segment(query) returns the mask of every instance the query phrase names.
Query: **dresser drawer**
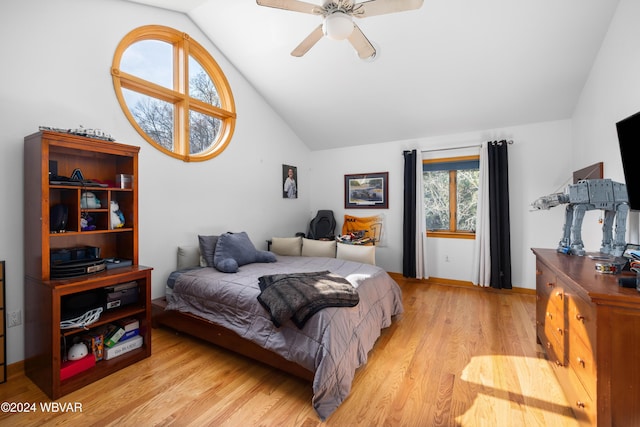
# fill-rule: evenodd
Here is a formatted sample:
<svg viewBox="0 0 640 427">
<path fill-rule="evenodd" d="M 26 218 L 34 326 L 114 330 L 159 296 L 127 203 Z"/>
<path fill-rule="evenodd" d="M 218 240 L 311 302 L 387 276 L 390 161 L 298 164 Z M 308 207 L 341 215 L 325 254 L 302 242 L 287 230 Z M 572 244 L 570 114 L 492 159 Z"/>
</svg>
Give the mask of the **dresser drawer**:
<svg viewBox="0 0 640 427">
<path fill-rule="evenodd" d="M 597 406 L 594 399 L 588 393 L 578 378 L 573 368 L 561 367 L 554 364 L 553 369 L 561 385 L 567 399 L 569 405 L 573 411 L 577 421 L 584 426 L 597 426 Z"/>
<path fill-rule="evenodd" d="M 548 359 L 553 365 L 558 366 L 566 366 L 565 354 L 565 350 L 564 339 L 560 340 L 557 339 L 557 335 L 553 334 L 545 334 L 542 338 L 542 345 L 546 353 Z"/>
<path fill-rule="evenodd" d="M 549 337 L 553 337 L 556 341 L 562 344 L 562 348 L 564 352 L 564 347 L 566 335 L 566 330 L 564 326 L 564 319 L 558 311 L 554 310 L 546 311 L 546 319 L 544 328 L 545 332 L 545 336 Z"/>
<path fill-rule="evenodd" d="M 550 295 L 552 290 L 556 287 L 556 277 L 554 273 L 547 268 L 543 263 L 537 262 L 536 265 L 536 286 L 537 294 L 541 296 L 542 299 L 548 299 Z"/>
<path fill-rule="evenodd" d="M 536 266 L 536 334 L 540 343 L 542 344 L 546 341 L 544 337 L 545 333 L 544 329 L 546 320 L 545 318 L 546 308 L 549 302 L 549 290 L 546 288 L 545 283 L 550 275 L 546 267 L 537 261 Z M 555 282 L 555 276 L 553 276 L 553 282 Z"/>
<path fill-rule="evenodd" d="M 585 345 L 581 339 L 571 332 L 569 338 L 569 358 L 568 356 L 569 365 L 575 372 L 583 386 L 592 398 L 594 399 L 597 391 L 596 386 L 597 368 L 596 370 L 595 356 L 593 350 Z"/>
<path fill-rule="evenodd" d="M 562 310 L 559 310 L 556 304 L 551 299 L 552 293 L 556 288 L 556 276 L 543 264 L 537 261 L 536 266 L 536 328 L 538 339 L 545 349 L 548 349 L 550 339 L 554 335 L 552 331 L 558 328 L 558 321 L 561 316 Z"/>
<path fill-rule="evenodd" d="M 596 314 L 595 307 L 586 301 L 582 297 L 567 292 L 566 296 L 567 306 L 568 328 L 572 335 L 576 335 L 582 340 L 586 347 L 592 350 L 596 348 Z"/>
</svg>

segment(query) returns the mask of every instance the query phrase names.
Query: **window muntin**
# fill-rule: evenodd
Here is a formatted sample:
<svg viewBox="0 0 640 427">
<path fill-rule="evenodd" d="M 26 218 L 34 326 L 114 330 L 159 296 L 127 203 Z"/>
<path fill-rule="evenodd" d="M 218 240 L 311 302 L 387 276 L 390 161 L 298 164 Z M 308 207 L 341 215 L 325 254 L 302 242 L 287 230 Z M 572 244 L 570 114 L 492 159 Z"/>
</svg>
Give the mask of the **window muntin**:
<svg viewBox="0 0 640 427">
<path fill-rule="evenodd" d="M 479 156 L 469 156 L 445 159 L 423 160 L 424 205 L 426 226 L 429 236 L 466 237 L 474 237 L 477 208 L 477 195 L 479 183 Z"/>
<path fill-rule="evenodd" d="M 152 25 L 138 28 L 125 36 L 115 51 L 112 74 L 117 97 L 125 114 L 136 130 L 151 144 L 168 155 L 188 161 L 199 161 L 211 158 L 223 151 L 232 137 L 236 118 L 233 97 L 225 76 L 209 53 L 187 35 L 170 28 Z"/>
</svg>

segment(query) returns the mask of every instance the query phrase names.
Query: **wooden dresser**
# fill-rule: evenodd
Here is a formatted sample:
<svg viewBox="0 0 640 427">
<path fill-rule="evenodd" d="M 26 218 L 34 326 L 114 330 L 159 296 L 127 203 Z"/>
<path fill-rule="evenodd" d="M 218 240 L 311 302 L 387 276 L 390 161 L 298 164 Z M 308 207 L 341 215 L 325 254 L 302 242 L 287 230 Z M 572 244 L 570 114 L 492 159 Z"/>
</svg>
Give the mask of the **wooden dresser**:
<svg viewBox="0 0 640 427">
<path fill-rule="evenodd" d="M 640 293 L 636 289 L 622 288 L 616 283 L 620 275 L 602 274 L 595 270 L 596 261 L 589 258 L 557 253 L 555 249 L 532 249 L 536 257 L 536 290 L 537 294 L 536 315 L 537 336 L 549 359 L 578 420 L 585 425 L 610 426 L 640 426 Z"/>
</svg>

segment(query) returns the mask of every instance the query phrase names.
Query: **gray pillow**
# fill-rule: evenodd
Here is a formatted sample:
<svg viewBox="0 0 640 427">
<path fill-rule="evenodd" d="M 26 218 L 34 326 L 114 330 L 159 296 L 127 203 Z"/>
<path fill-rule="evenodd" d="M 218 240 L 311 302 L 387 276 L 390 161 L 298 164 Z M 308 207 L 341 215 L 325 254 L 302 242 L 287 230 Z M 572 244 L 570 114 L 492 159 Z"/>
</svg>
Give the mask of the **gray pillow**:
<svg viewBox="0 0 640 427">
<path fill-rule="evenodd" d="M 210 236 L 199 235 L 198 237 L 199 241 L 200 253 L 205 260 L 206 266 L 210 267 L 214 267 L 214 255 L 217 242 L 219 236 L 212 235 Z"/>
<path fill-rule="evenodd" d="M 237 272 L 239 266 L 257 262 L 276 262 L 276 255 L 267 251 L 257 250 L 245 232 L 233 233 L 230 232 L 219 235 L 214 254 L 214 267 L 222 272 L 233 273 Z"/>
</svg>

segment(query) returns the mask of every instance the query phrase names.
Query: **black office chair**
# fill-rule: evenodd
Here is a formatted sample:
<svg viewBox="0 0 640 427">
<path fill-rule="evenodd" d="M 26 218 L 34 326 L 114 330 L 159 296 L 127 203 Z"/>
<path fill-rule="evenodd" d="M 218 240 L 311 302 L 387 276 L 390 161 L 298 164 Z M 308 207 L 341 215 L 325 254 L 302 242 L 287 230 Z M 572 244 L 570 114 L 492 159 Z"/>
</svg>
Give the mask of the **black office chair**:
<svg viewBox="0 0 640 427">
<path fill-rule="evenodd" d="M 307 238 L 317 240 L 326 239 L 333 240 L 335 237 L 335 232 L 336 222 L 332 210 L 318 210 L 317 214 L 310 222 Z"/>
</svg>

